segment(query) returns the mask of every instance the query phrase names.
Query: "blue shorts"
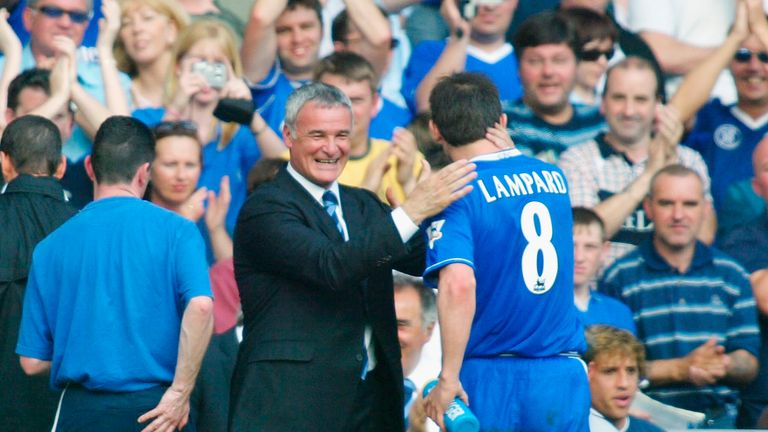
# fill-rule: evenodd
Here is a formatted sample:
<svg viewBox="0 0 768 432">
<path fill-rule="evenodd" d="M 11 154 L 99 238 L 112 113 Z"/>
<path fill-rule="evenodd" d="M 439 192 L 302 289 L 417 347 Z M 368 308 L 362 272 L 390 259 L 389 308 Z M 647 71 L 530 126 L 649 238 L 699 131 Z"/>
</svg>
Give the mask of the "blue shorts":
<svg viewBox="0 0 768 432">
<path fill-rule="evenodd" d="M 574 357 L 557 356 L 544 358 L 503 357 L 465 359 L 461 372 L 461 382 L 469 397 L 469 408 L 478 418 L 482 431 L 504 432 L 509 431 L 589 431 L 589 416 L 591 399 L 585 364 L 581 359 Z"/>
</svg>

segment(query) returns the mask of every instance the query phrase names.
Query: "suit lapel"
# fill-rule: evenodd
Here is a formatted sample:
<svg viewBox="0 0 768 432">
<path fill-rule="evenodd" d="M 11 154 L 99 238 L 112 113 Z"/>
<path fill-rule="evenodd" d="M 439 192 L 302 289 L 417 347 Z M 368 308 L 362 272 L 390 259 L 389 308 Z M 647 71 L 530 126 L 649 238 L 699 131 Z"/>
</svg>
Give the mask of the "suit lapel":
<svg viewBox="0 0 768 432">
<path fill-rule="evenodd" d="M 278 175 L 277 179 L 283 183 L 289 190 L 290 195 L 296 198 L 298 206 L 306 211 L 307 217 L 312 219 L 327 238 L 343 241 L 343 239 L 332 219 L 325 210 L 312 196 L 307 190 L 303 187 L 283 168 Z M 343 207 L 345 212 L 347 210 Z"/>
</svg>

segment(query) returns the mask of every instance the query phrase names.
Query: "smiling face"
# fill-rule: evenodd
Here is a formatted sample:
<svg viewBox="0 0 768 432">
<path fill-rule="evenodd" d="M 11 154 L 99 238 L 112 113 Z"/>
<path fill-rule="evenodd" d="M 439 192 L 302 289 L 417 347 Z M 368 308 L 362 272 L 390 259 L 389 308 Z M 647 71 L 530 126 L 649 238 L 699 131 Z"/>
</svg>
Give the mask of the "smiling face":
<svg viewBox="0 0 768 432">
<path fill-rule="evenodd" d="M 602 414 L 617 427 L 623 427 L 629 412 L 629 409 L 638 385 L 639 369 L 637 362 L 633 357 L 619 354 L 606 354 L 597 355 L 588 365 L 588 374 L 592 399 L 592 407 Z"/>
<path fill-rule="evenodd" d="M 560 44 L 548 44 L 525 48 L 520 58 L 519 69 L 520 76 L 524 89 L 524 100 L 535 111 L 550 113 L 556 113 L 569 107 L 568 97 L 575 83 L 576 64 L 577 64 L 575 55 L 569 46 L 564 43 Z"/>
<path fill-rule="evenodd" d="M 134 4 L 123 12 L 119 36 L 127 54 L 137 65 L 150 64 L 159 58 L 164 54 L 169 55 L 173 45 L 176 40 L 178 31 L 174 22 L 168 17 L 150 6 L 138 3 Z"/>
<path fill-rule="evenodd" d="M 34 10 L 28 7 L 24 10 L 23 19 L 25 27 L 30 32 L 30 41 L 34 54 L 49 57 L 53 57 L 55 53 L 53 41 L 55 36 L 65 36 L 73 40 L 77 47 L 81 44 L 88 22 L 76 22 L 72 20 L 71 15 L 65 13 L 57 17 L 51 17 L 42 12 L 43 8 L 54 8 L 70 12 L 75 12 L 87 14 L 89 11 L 85 0 L 40 0 Z"/>
<path fill-rule="evenodd" d="M 194 191 L 201 173 L 201 151 L 200 144 L 191 137 L 178 135 L 161 138 L 156 143 L 156 156 L 151 166 L 152 192 L 152 201 L 167 207 L 172 207 L 180 205 L 185 202 Z"/>
<path fill-rule="evenodd" d="M 766 49 L 760 42 L 756 36 L 752 35 L 742 43 L 741 48 L 745 48 L 754 53 L 749 60 L 743 63 L 732 60 L 730 67 L 736 86 L 739 106 L 758 107 L 768 107 L 768 64 L 761 62 L 755 54 L 766 51 Z"/>
<path fill-rule="evenodd" d="M 324 107 L 310 101 L 300 109 L 296 118 L 296 125 L 295 136 L 290 132 L 289 127 L 285 124 L 283 131 L 284 140 L 290 151 L 290 163 L 295 170 L 310 181 L 322 187 L 328 187 L 340 176 L 349 157 L 350 145 L 350 138 L 352 127 L 352 114 L 349 109 L 343 106 Z"/>
<path fill-rule="evenodd" d="M 343 76 L 325 73 L 321 76 L 319 81 L 338 88 L 351 100 L 354 117 L 354 123 L 351 136 L 352 140 L 352 145 L 358 148 L 367 148 L 367 143 L 370 123 L 377 110 L 378 96 L 371 88 L 370 82 L 366 81 L 352 81 Z"/>
<path fill-rule="evenodd" d="M 317 61 L 322 33 L 322 26 L 314 10 L 299 5 L 295 9 L 285 11 L 280 15 L 275 24 L 275 29 L 277 37 L 277 52 L 286 73 L 291 79 L 304 78 L 304 75 L 311 74 L 312 69 Z"/>
<path fill-rule="evenodd" d="M 602 112 L 609 127 L 609 134 L 623 145 L 630 146 L 650 138 L 652 131 L 657 99 L 655 95 L 656 85 L 656 78 L 654 72 L 649 69 L 642 69 L 617 67 L 611 70 L 607 78 L 607 84 L 601 107 Z"/>
</svg>

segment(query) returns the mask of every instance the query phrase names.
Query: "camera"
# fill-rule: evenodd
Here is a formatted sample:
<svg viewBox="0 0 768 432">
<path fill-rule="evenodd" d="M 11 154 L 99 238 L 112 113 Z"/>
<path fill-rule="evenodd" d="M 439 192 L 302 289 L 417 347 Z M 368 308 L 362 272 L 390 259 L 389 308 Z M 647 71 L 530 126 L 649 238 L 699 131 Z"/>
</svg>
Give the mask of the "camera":
<svg viewBox="0 0 768 432">
<path fill-rule="evenodd" d="M 228 80 L 226 64 L 219 62 L 197 61 L 192 66 L 192 72 L 197 73 L 204 77 L 209 86 L 213 88 L 222 88 Z"/>
<path fill-rule="evenodd" d="M 502 4 L 505 0 L 461 0 L 459 7 L 459 10 L 463 18 L 467 20 L 474 18 L 477 12 L 477 8 L 484 5 L 491 6 L 496 6 Z"/>
</svg>

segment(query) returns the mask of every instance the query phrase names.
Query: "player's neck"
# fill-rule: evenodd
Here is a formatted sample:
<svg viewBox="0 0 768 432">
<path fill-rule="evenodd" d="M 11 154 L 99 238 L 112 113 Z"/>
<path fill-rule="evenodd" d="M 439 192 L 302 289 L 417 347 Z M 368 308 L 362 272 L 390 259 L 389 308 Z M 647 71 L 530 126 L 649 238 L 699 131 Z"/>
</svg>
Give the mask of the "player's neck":
<svg viewBox="0 0 768 432">
<path fill-rule="evenodd" d="M 505 149 L 499 147 L 485 139 L 480 139 L 480 140 L 464 145 L 456 147 L 449 145 L 444 147 L 449 157 L 453 160 L 467 159 L 468 160 L 481 155 L 498 152 Z"/>
<path fill-rule="evenodd" d="M 574 300 L 579 309 L 583 311 L 587 310 L 590 298 L 590 284 L 583 284 L 585 285 L 574 286 Z"/>
</svg>

